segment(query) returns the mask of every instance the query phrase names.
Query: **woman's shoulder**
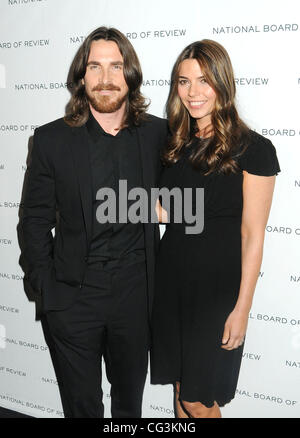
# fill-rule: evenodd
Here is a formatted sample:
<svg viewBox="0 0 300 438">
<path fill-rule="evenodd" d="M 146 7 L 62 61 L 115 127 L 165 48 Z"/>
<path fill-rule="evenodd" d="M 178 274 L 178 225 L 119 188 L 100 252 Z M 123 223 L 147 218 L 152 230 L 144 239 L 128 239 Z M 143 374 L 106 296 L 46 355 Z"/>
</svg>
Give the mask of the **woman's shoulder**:
<svg viewBox="0 0 300 438">
<path fill-rule="evenodd" d="M 249 130 L 247 139 L 246 143 L 243 147 L 238 159 L 239 165 L 242 170 L 245 170 L 249 173 L 262 176 L 271 176 L 277 174 L 280 170 L 279 164 L 275 147 L 271 141 L 262 135 L 253 130 Z"/>
<path fill-rule="evenodd" d="M 255 148 L 255 147 L 268 148 L 275 148 L 273 144 L 269 139 L 264 136 L 260 134 L 256 131 L 249 129 L 249 143 L 250 147 Z"/>
</svg>

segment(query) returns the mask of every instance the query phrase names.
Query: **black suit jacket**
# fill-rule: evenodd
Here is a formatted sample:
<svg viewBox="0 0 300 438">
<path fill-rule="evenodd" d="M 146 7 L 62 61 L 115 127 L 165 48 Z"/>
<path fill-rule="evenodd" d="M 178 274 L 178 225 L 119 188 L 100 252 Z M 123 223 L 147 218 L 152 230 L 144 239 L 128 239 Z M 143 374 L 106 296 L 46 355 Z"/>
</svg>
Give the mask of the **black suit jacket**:
<svg viewBox="0 0 300 438">
<path fill-rule="evenodd" d="M 20 220 L 17 227 L 19 241 L 21 249 L 20 264 L 25 274 L 24 279 L 25 292 L 28 286 L 42 296 L 42 312 L 67 308 L 81 291 L 92 232 L 92 182 L 86 126 L 70 128 L 62 118 L 35 129 L 31 158 L 27 168 L 23 196 L 20 207 Z M 160 152 L 166 141 L 167 133 L 167 125 L 166 120 L 147 114 L 146 120 L 136 127 L 140 151 L 143 182 L 143 186 L 150 195 L 151 188 L 158 187 L 158 180 L 161 169 Z M 159 241 L 159 231 L 158 224 L 144 224 L 148 286 L 149 315 L 151 311 L 154 285 L 154 273 L 155 255 Z M 51 234 L 55 227 L 55 236 Z"/>
</svg>

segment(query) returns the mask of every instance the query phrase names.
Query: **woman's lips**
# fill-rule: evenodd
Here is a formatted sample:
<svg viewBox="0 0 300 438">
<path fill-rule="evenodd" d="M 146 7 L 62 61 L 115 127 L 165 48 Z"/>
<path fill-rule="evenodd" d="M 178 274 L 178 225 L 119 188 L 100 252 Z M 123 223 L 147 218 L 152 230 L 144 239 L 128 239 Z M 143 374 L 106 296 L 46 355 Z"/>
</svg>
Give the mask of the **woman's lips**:
<svg viewBox="0 0 300 438">
<path fill-rule="evenodd" d="M 196 109 L 199 109 L 203 107 L 206 102 L 207 101 L 190 101 L 189 103 L 188 101 L 190 108 Z"/>
</svg>

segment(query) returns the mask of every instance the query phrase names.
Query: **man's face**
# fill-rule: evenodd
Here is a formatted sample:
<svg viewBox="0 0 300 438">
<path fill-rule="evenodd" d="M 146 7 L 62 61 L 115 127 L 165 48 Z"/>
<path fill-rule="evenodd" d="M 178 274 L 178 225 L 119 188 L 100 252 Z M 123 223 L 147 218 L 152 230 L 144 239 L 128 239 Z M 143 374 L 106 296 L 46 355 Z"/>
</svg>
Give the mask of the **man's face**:
<svg viewBox="0 0 300 438">
<path fill-rule="evenodd" d="M 126 100 L 128 93 L 128 87 L 124 78 L 123 65 L 123 58 L 116 43 L 112 41 L 106 41 L 101 39 L 92 42 L 88 59 L 86 71 L 83 81 L 85 88 L 87 97 L 89 102 L 94 109 L 100 113 L 112 113 L 118 111 L 122 106 Z"/>
</svg>

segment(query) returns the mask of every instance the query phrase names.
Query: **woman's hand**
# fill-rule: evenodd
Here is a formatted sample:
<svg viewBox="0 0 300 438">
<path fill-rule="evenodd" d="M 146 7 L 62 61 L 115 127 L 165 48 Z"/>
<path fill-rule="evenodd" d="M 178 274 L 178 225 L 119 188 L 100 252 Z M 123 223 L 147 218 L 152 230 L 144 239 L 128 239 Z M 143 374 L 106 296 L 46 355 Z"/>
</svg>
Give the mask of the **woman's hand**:
<svg viewBox="0 0 300 438">
<path fill-rule="evenodd" d="M 157 200 L 155 208 L 159 223 L 168 223 L 168 216 L 167 212 L 161 205 L 159 201 L 160 200 Z"/>
<path fill-rule="evenodd" d="M 230 314 L 227 319 L 225 325 L 222 340 L 222 344 L 223 344 L 221 348 L 228 350 L 235 349 L 239 347 L 243 344 L 247 328 L 248 320 L 248 312 L 243 311 L 238 309 L 234 309 Z"/>
</svg>

